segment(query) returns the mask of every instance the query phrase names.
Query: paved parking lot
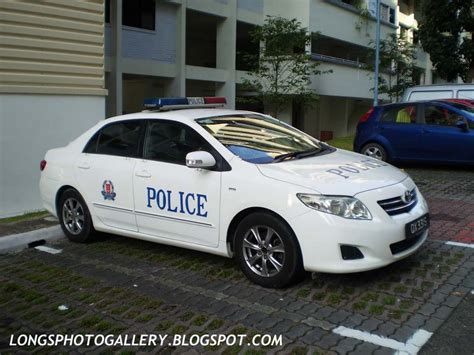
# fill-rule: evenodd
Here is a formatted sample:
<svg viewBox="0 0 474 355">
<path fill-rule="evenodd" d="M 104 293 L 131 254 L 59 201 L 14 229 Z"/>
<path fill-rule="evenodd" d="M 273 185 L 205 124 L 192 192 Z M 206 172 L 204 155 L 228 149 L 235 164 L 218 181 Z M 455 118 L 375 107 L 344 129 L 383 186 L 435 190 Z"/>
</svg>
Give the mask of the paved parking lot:
<svg viewBox="0 0 474 355">
<path fill-rule="evenodd" d="M 396 351 L 414 353 L 442 326 L 455 309 L 474 290 L 474 249 L 467 246 L 474 245 L 474 171 L 408 168 L 410 173 L 429 202 L 432 218 L 431 234 L 427 243 L 418 253 L 400 262 L 376 271 L 346 275 L 313 274 L 297 285 L 283 290 L 264 289 L 252 284 L 245 279 L 232 260 L 166 246 L 113 236 L 102 236 L 95 242 L 87 245 L 73 244 L 63 241 L 50 245 L 62 253 L 52 254 L 33 249 L 0 257 L 0 353 L 16 350 L 7 347 L 10 334 L 51 332 L 66 333 L 143 334 L 147 333 L 186 334 L 204 333 L 247 334 L 263 333 L 283 334 L 283 346 L 259 348 L 250 346 L 238 347 L 171 348 L 152 349 L 142 348 L 80 348 L 80 352 L 136 352 L 153 350 L 166 352 L 211 351 L 227 354 L 291 353 L 295 354 L 318 353 L 392 353 Z M 473 354 L 474 340 L 463 350 L 452 353 Z M 72 350 L 57 348 L 24 349 L 56 352 Z M 59 305 L 67 305 L 67 310 L 58 310 Z"/>
</svg>

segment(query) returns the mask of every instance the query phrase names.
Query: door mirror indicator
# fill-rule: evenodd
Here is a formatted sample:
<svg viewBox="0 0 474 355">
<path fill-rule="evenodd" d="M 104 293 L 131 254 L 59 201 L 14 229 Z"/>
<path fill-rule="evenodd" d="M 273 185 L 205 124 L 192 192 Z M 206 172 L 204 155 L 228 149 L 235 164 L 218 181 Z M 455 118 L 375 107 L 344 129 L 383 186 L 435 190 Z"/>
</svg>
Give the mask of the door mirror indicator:
<svg viewBox="0 0 474 355">
<path fill-rule="evenodd" d="M 469 131 L 469 126 L 466 118 L 464 117 L 459 117 L 459 118 L 456 122 L 456 127 L 457 127 L 463 131 L 465 132 Z"/>
<path fill-rule="evenodd" d="M 190 168 L 201 168 L 206 169 L 214 167 L 216 165 L 216 161 L 214 157 L 208 152 L 204 151 L 193 151 L 195 152 L 191 152 L 186 155 L 186 166 Z"/>
</svg>

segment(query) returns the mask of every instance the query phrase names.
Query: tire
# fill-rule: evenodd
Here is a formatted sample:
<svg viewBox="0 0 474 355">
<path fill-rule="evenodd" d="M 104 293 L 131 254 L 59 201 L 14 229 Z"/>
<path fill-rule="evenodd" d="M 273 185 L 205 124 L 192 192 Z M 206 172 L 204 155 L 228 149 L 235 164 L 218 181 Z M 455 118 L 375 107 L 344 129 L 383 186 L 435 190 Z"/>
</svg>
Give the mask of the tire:
<svg viewBox="0 0 474 355">
<path fill-rule="evenodd" d="M 58 208 L 58 216 L 61 227 L 64 233 L 70 241 L 80 243 L 90 242 L 93 238 L 95 232 L 90 213 L 84 200 L 80 194 L 75 189 L 68 189 L 60 197 Z"/>
<path fill-rule="evenodd" d="M 362 148 L 361 153 L 362 154 L 369 156 L 376 159 L 384 161 L 388 161 L 388 155 L 384 147 L 381 145 L 377 143 L 369 143 Z"/>
<path fill-rule="evenodd" d="M 239 224 L 236 230 L 234 241 L 234 249 L 237 262 L 245 275 L 253 282 L 264 287 L 271 288 L 281 288 L 299 280 L 304 273 L 300 249 L 296 237 L 291 229 L 283 222 L 278 218 L 268 213 L 261 212 L 250 215 L 244 218 Z M 265 242 L 265 238 L 259 237 L 269 235 L 270 239 Z M 260 238 L 261 242 L 259 247 L 256 235 Z"/>
</svg>

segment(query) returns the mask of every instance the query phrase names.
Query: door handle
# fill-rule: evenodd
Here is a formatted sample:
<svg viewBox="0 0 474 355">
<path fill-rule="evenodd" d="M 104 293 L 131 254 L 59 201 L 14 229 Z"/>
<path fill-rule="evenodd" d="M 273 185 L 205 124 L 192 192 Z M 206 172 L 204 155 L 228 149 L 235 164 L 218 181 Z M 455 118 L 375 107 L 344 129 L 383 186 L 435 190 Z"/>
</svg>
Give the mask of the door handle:
<svg viewBox="0 0 474 355">
<path fill-rule="evenodd" d="M 150 178 L 152 176 L 149 172 L 145 170 L 141 170 L 141 171 L 135 173 L 136 176 L 139 177 L 146 178 Z"/>
<path fill-rule="evenodd" d="M 85 170 L 90 169 L 90 165 L 86 162 L 81 162 L 78 164 L 78 168 L 83 169 Z"/>
</svg>

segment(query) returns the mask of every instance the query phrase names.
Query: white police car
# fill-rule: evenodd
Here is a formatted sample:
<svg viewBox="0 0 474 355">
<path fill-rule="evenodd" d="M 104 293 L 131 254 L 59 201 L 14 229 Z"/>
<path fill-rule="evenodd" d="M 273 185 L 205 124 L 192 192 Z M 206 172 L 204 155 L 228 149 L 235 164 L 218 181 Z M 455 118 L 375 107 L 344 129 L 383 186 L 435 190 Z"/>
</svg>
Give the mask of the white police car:
<svg viewBox="0 0 474 355">
<path fill-rule="evenodd" d="M 333 148 L 276 119 L 257 113 L 216 108 L 226 102 L 221 98 L 163 98 L 146 101 L 148 111 L 112 118 L 99 123 L 65 147 L 49 150 L 41 164 L 42 174 L 40 188 L 45 207 L 59 218 L 62 228 L 69 239 L 76 242 L 86 242 L 98 231 L 193 249 L 229 257 L 234 256 L 249 279 L 265 287 L 283 287 L 297 278 L 303 270 L 338 273 L 350 273 L 378 268 L 408 256 L 417 250 L 427 238 L 429 222 L 428 205 L 408 174 L 388 164 L 365 156 Z"/>
</svg>

